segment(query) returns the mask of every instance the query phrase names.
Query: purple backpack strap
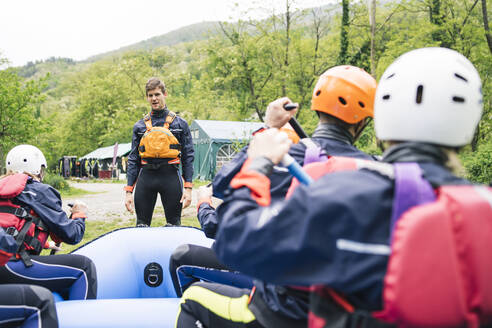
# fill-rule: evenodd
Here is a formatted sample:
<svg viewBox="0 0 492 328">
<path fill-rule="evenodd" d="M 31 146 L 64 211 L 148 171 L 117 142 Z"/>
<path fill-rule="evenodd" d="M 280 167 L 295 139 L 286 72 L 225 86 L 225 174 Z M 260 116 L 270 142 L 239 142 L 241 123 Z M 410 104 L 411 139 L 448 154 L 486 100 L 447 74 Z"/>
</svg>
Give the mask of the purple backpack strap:
<svg viewBox="0 0 492 328">
<path fill-rule="evenodd" d="M 390 227 L 391 235 L 390 240 L 392 240 L 393 231 L 399 218 L 408 210 L 413 206 L 420 205 L 434 201 L 436 197 L 433 189 L 429 182 L 422 177 L 422 171 L 417 163 L 394 163 L 395 175 L 395 189 Z"/>
<path fill-rule="evenodd" d="M 309 138 L 303 138 L 305 139 L 301 139 L 301 141 L 306 147 L 306 149 L 304 159 L 304 164 L 302 165 L 306 165 L 315 162 L 324 162 L 328 160 L 328 157 L 323 152 L 321 147 L 316 144 Z"/>
</svg>

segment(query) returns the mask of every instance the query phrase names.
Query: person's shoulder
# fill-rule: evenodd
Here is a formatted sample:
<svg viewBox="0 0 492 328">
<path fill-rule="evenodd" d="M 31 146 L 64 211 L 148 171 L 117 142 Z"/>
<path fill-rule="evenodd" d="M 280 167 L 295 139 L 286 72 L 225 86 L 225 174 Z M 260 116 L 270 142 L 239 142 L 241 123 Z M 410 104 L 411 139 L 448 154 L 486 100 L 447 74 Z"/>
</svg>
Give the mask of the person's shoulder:
<svg viewBox="0 0 492 328">
<path fill-rule="evenodd" d="M 141 129 L 141 128 L 146 126 L 145 125 L 143 118 L 140 119 L 136 122 L 135 123 L 133 126 L 133 130 L 135 131 Z"/>
<path fill-rule="evenodd" d="M 40 182 L 33 179 L 30 179 L 26 186 L 24 190 L 24 192 L 32 193 L 33 196 L 38 196 L 36 195 L 47 197 L 55 197 L 60 198 L 60 195 L 58 191 L 54 188 L 51 185 Z"/>
<path fill-rule="evenodd" d="M 300 158 L 304 158 L 304 155 L 307 148 L 305 144 L 303 142 L 299 142 L 297 143 L 292 145 L 290 149 L 289 150 L 289 154 L 292 156 L 297 159 Z"/>
<path fill-rule="evenodd" d="M 175 118 L 174 120 L 180 124 L 184 124 L 188 125 L 188 124 L 187 120 L 175 112 Z"/>
</svg>

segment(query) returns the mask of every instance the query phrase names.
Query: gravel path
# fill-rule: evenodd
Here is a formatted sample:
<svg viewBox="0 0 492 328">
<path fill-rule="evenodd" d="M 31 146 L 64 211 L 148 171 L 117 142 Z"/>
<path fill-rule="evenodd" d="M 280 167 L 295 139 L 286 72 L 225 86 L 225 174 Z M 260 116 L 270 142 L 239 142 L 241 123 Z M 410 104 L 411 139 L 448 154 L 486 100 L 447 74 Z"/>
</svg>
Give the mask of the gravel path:
<svg viewBox="0 0 492 328">
<path fill-rule="evenodd" d="M 124 184 L 116 183 L 76 183 L 70 182 L 71 186 L 81 189 L 93 192 L 97 192 L 97 194 L 89 194 L 81 196 L 62 198 L 64 210 L 68 211 L 68 203 L 77 199 L 86 203 L 89 208 L 89 219 L 96 220 L 113 221 L 111 220 L 122 219 L 126 221 L 131 220 L 135 221 L 135 215 L 128 212 L 124 205 L 124 200 L 125 194 L 123 190 Z M 192 217 L 196 216 L 196 212 L 197 196 L 196 189 L 193 189 L 192 196 L 192 202 L 190 206 L 183 210 L 182 217 Z M 155 214 L 163 215 L 163 210 L 159 195 L 156 204 Z"/>
</svg>

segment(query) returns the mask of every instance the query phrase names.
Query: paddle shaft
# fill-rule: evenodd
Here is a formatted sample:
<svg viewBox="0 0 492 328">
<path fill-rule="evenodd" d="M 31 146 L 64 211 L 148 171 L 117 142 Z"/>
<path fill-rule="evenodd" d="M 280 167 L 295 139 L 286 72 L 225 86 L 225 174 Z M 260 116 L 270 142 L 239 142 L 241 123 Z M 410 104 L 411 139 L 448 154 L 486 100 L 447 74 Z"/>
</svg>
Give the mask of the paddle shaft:
<svg viewBox="0 0 492 328">
<path fill-rule="evenodd" d="M 295 117 L 292 117 L 289 121 L 289 123 L 300 138 L 308 138 L 307 134 L 303 129 L 298 122 Z M 290 111 L 298 107 L 298 103 L 285 103 L 283 107 L 286 111 Z"/>
</svg>

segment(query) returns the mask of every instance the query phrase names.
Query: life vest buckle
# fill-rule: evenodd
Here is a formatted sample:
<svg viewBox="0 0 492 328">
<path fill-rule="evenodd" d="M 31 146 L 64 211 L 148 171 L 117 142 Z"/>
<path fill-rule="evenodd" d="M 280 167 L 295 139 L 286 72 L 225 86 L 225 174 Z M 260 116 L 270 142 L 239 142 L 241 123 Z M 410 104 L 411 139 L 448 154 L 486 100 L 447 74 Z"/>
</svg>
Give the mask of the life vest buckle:
<svg viewBox="0 0 492 328">
<path fill-rule="evenodd" d="M 19 232 L 15 227 L 11 226 L 6 228 L 5 227 L 5 232 L 15 238 L 19 233 Z"/>
<path fill-rule="evenodd" d="M 15 208 L 14 215 L 20 218 L 27 218 L 29 217 L 29 213 L 22 207 Z"/>
</svg>

